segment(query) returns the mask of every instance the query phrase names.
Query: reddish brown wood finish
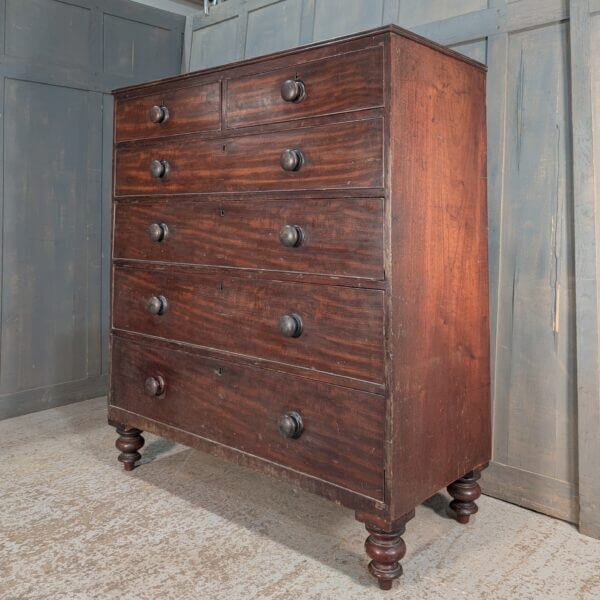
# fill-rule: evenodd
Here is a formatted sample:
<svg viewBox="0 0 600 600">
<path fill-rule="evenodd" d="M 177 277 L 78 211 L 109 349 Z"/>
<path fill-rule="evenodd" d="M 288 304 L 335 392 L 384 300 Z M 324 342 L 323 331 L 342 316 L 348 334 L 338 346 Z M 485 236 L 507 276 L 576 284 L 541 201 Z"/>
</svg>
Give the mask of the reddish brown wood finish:
<svg viewBox="0 0 600 600">
<path fill-rule="evenodd" d="M 375 394 L 381 396 L 385 396 L 385 384 L 377 383 L 317 370 L 295 364 L 283 363 L 277 363 L 270 360 L 254 356 L 248 356 L 225 351 L 221 349 L 214 349 L 161 338 L 157 342 L 166 349 L 183 350 L 188 353 L 193 354 L 201 358 L 209 358 L 226 361 L 243 366 L 248 365 L 275 370 L 280 372 L 307 378 L 312 380 Z M 147 335 L 123 330 L 114 331 L 119 337 L 137 342 L 148 339 Z M 140 428 L 148 431 L 147 427 Z"/>
<path fill-rule="evenodd" d="M 242 367 L 223 361 L 198 358 L 185 352 L 168 351 L 151 341 L 141 345 L 113 338 L 113 379 L 112 400 L 120 408 L 184 430 L 208 439 L 275 462 L 303 473 L 314 476 L 376 499 L 383 498 L 383 440 L 385 404 L 381 397 L 252 367 Z M 278 418 L 287 411 L 296 411 L 302 415 L 304 430 L 298 439 L 286 439 L 278 432 Z M 165 392 L 157 397 L 149 397 L 143 392 L 146 377 L 161 375 L 165 380 Z"/>
<path fill-rule="evenodd" d="M 199 85 L 189 88 L 168 90 L 162 93 L 154 93 L 146 96 L 130 99 L 118 99 L 115 108 L 115 138 L 118 143 L 127 140 L 161 137 L 176 134 L 219 130 L 221 122 L 221 88 L 219 82 L 205 85 Z M 150 109 L 154 106 L 164 106 L 168 109 L 169 115 L 167 120 L 161 123 L 153 123 L 150 118 Z"/>
<path fill-rule="evenodd" d="M 402 575 L 403 571 L 400 563 L 406 552 L 406 546 L 402 538 L 407 522 L 414 517 L 414 510 L 393 521 L 389 521 L 374 514 L 358 510 L 355 515 L 357 520 L 364 523 L 367 530 L 370 534 L 365 543 L 365 549 L 368 555 L 372 559 L 368 566 L 369 571 L 378 581 L 379 587 L 383 590 L 390 590 L 394 580 Z"/>
<path fill-rule="evenodd" d="M 343 54 L 334 60 L 327 59 L 292 65 L 278 70 L 226 80 L 225 120 L 227 127 L 237 127 L 292 120 L 300 118 L 383 106 L 383 51 L 381 46 L 367 50 Z M 302 81 L 306 89 L 305 96 L 298 101 L 287 102 L 282 99 L 281 84 L 288 79 Z"/>
<path fill-rule="evenodd" d="M 139 260 L 166 261 L 245 268 L 293 271 L 379 279 L 383 279 L 383 199 L 292 199 L 262 200 L 244 197 L 236 200 L 166 199 L 115 204 L 114 257 Z M 279 232 L 285 224 L 300 226 L 305 237 L 299 247 L 283 247 L 279 238 Z M 166 223 L 169 232 L 163 241 L 153 243 L 148 236 L 147 227 L 153 223 Z"/>
<path fill-rule="evenodd" d="M 394 351 L 394 360 L 389 363 L 390 425 L 391 452 L 388 458 L 388 500 L 391 519 L 403 514 L 461 475 L 489 461 L 491 449 L 490 385 L 487 253 L 485 112 L 485 73 L 398 35 L 390 40 L 389 141 L 390 240 L 386 268 L 390 275 L 388 350 Z"/>
<path fill-rule="evenodd" d="M 381 187 L 383 182 L 383 144 L 382 121 L 378 119 L 339 124 L 215 140 L 192 135 L 139 145 L 116 146 L 115 196 L 131 195 L 225 191 L 232 192 L 297 189 L 360 188 Z M 280 154 L 287 148 L 303 150 L 305 164 L 297 171 L 284 171 L 280 165 Z M 150 164 L 153 159 L 169 161 L 171 173 L 163 179 L 150 176 Z"/>
<path fill-rule="evenodd" d="M 379 382 L 383 381 L 383 292 L 379 290 L 358 290 L 353 288 L 278 282 L 255 282 L 235 277 L 197 273 L 186 274 L 128 268 L 116 268 L 114 276 L 113 327 L 122 329 L 268 359 L 280 363 L 298 364 L 313 369 Z M 304 326 L 302 336 L 295 338 L 286 338 L 278 331 L 279 317 L 292 313 L 300 315 Z M 167 297 L 168 307 L 163 315 L 152 315 L 146 308 L 147 299 L 160 295 Z"/>
<path fill-rule="evenodd" d="M 338 40 L 119 91 L 117 103 L 149 94 L 156 98 L 201 84 L 222 86 L 223 129 L 174 135 L 153 140 L 118 142 L 115 147 L 115 216 L 111 419 L 157 433 L 270 474 L 355 509 L 371 533 L 367 546 L 372 572 L 386 590 L 401 572 L 402 532 L 416 505 L 447 485 L 459 514 L 472 514 L 476 482 L 462 476 L 485 466 L 491 453 L 485 163 L 485 75 L 481 65 L 394 26 Z M 312 438 L 288 440 L 273 437 L 276 414 L 296 406 L 310 416 Z M 308 232 L 304 247 L 286 249 L 276 240 L 280 225 L 293 219 Z M 298 339 L 282 338 L 276 327 L 280 314 L 300 312 L 306 329 Z M 282 101 L 279 86 L 287 77 L 306 80 L 307 96 L 297 104 Z M 283 148 L 301 148 L 307 160 L 298 172 L 283 172 L 278 161 Z M 146 371 L 153 370 L 167 381 L 165 394 L 153 399 L 142 394 Z M 144 236 L 147 225 L 158 220 L 170 224 L 170 238 L 154 245 Z M 146 313 L 143 302 L 151 294 L 165 294 L 170 307 L 161 317 Z M 172 169 L 164 181 L 150 178 L 149 167 L 152 159 L 168 160 Z"/>
<path fill-rule="evenodd" d="M 115 443 L 116 448 L 120 451 L 118 459 L 123 465 L 124 471 L 130 471 L 134 469 L 136 461 L 140 460 L 141 456 L 138 451 L 143 447 L 145 440 L 141 435 L 142 431 L 136 428 L 131 428 L 126 425 L 120 424 L 116 428 L 119 436 Z"/>
<path fill-rule="evenodd" d="M 470 521 L 470 516 L 478 512 L 478 508 L 475 502 L 481 495 L 481 489 L 477 482 L 481 474 L 477 471 L 471 471 L 450 485 L 447 489 L 448 493 L 455 499 L 450 503 L 450 508 L 458 522 L 462 524 L 466 524 Z"/>
</svg>

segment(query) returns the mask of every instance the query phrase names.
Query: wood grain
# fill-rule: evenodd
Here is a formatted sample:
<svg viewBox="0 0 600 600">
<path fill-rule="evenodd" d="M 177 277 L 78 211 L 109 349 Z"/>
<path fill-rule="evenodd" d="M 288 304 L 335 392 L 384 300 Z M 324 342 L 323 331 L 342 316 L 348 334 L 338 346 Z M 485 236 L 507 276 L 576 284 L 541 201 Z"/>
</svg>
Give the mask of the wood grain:
<svg viewBox="0 0 600 600">
<path fill-rule="evenodd" d="M 391 38 L 390 167 L 392 194 L 390 221 L 392 241 L 388 258 L 391 277 L 391 327 L 388 343 L 395 360 L 390 364 L 391 422 L 390 436 L 393 446 L 389 464 L 390 506 L 392 517 L 402 515 L 446 485 L 490 460 L 491 428 L 486 216 L 485 75 L 478 69 L 469 67 L 424 47 L 412 45 L 402 37 Z M 411 128 L 401 127 L 405 122 L 411 122 Z"/>
<path fill-rule="evenodd" d="M 224 113 L 231 109 L 236 130 L 186 134 L 162 140 L 128 141 L 116 145 L 113 332 L 120 339 L 144 345 L 137 355 L 127 347 L 115 367 L 120 373 L 152 351 L 157 376 L 183 382 L 175 408 L 148 400 L 141 389 L 144 378 L 135 374 L 135 391 L 121 395 L 123 402 L 141 402 L 143 406 L 112 404 L 110 414 L 133 427 L 147 428 L 213 451 L 217 443 L 234 453 L 239 443 L 246 444 L 246 422 L 262 433 L 261 424 L 252 420 L 264 407 L 241 406 L 241 422 L 217 415 L 182 422 L 199 393 L 203 417 L 214 390 L 227 400 L 231 389 L 254 400 L 262 390 L 276 390 L 270 380 L 250 379 L 251 369 L 263 369 L 278 380 L 276 397 L 285 397 L 287 381 L 308 402 L 314 387 L 340 381 L 348 394 L 377 390 L 383 415 L 376 417 L 381 444 L 382 479 L 362 487 L 337 477 L 339 465 L 310 474 L 299 468 L 297 481 L 317 478 L 329 484 L 314 489 L 355 506 L 368 524 L 386 529 L 412 513 L 416 504 L 490 460 L 489 346 L 486 256 L 484 71 L 478 65 L 391 31 L 352 40 L 355 57 L 384 62 L 382 75 L 373 74 L 373 90 L 384 90 L 383 104 L 350 108 L 340 90 L 366 74 L 358 60 L 353 72 L 338 42 L 297 53 L 287 53 L 156 85 L 157 94 L 176 86 L 224 81 Z M 282 75 L 296 64 L 295 77 L 333 73 L 328 93 L 311 105 L 286 106 L 278 96 Z M 230 386 L 199 378 L 205 361 L 227 362 L 240 373 Z M 285 222 L 306 228 L 305 244 L 298 248 L 281 248 L 276 234 Z M 280 315 L 299 313 L 305 329 L 299 338 L 284 338 L 277 328 Z M 278 157 L 284 148 L 300 148 L 307 158 L 299 172 L 283 172 Z M 170 234 L 162 243 L 150 243 L 144 230 L 154 221 L 168 223 Z M 147 170 L 152 159 L 168 160 L 171 168 L 165 180 L 152 180 Z M 145 302 L 153 295 L 165 296 L 169 307 L 160 317 L 147 312 Z M 279 455 L 272 459 L 276 474 L 283 474 L 290 458 Z M 124 90 L 122 98 L 152 91 L 148 87 Z M 365 509 L 358 506 L 364 497 L 379 500 Z M 258 451 L 243 445 L 243 457 Z M 197 378 L 201 386 L 184 387 Z"/>
<path fill-rule="evenodd" d="M 113 327 L 262 358 L 282 363 L 296 364 L 318 370 L 376 382 L 383 381 L 383 291 L 375 290 L 269 281 L 252 281 L 228 275 L 174 272 L 116 267 L 114 276 Z M 299 338 L 285 338 L 278 330 L 279 317 L 291 313 L 299 313 L 304 323 L 304 331 Z M 168 301 L 168 310 L 161 316 L 150 314 L 145 307 L 146 300 L 153 295 L 164 295 Z"/>
<path fill-rule="evenodd" d="M 500 465 L 518 467 L 512 471 L 514 495 L 522 490 L 523 479 L 517 469 L 530 473 L 529 490 L 538 485 L 539 475 L 556 479 L 558 489 L 564 488 L 564 482 L 576 482 L 579 458 L 575 441 L 577 437 L 577 380 L 575 304 L 575 283 L 572 272 L 575 257 L 572 236 L 573 189 L 571 183 L 571 117 L 567 92 L 569 77 L 568 27 L 565 23 L 511 34 L 506 51 L 506 104 L 509 108 L 506 113 L 504 158 L 502 169 L 501 235 L 495 235 L 499 252 L 494 377 L 494 460 Z M 556 496 L 547 502 L 560 508 L 561 498 Z M 506 482 L 504 477 L 494 488 Z"/>
<path fill-rule="evenodd" d="M 182 350 L 189 354 L 198 355 L 201 359 L 206 358 L 222 360 L 243 366 L 252 366 L 274 370 L 279 372 L 333 385 L 366 392 L 384 397 L 387 395 L 384 383 L 378 383 L 349 377 L 323 371 L 319 371 L 298 364 L 276 363 L 271 360 L 252 356 L 252 357 L 222 350 L 193 345 L 175 340 L 157 339 L 155 340 L 163 349 Z M 148 335 L 122 330 L 117 330 L 119 338 L 139 343 L 148 339 Z"/>
<path fill-rule="evenodd" d="M 383 106 L 382 47 L 377 47 L 362 51 L 344 54 L 317 61 L 292 64 L 282 69 L 226 80 L 225 119 L 226 126 L 231 128 L 280 121 L 287 121 L 305 117 Z M 296 79 L 302 81 L 306 89 L 306 96 L 298 102 L 287 102 L 282 99 L 280 86 L 286 79 Z"/>
<path fill-rule="evenodd" d="M 600 39 L 600 28 L 597 16 L 590 18 L 589 9 L 600 9 L 597 1 L 593 6 L 582 0 L 570 0 L 570 55 L 571 63 L 570 78 L 572 95 L 573 159 L 574 219 L 578 239 L 575 245 L 576 313 L 576 359 L 578 447 L 577 452 L 580 532 L 600 539 L 600 470 L 597 465 L 600 452 L 600 389 L 599 352 L 600 344 L 598 312 L 599 308 L 598 295 L 600 264 L 598 249 L 600 183 L 599 160 L 600 129 L 598 123 L 599 108 L 600 64 L 597 50 Z"/>
<path fill-rule="evenodd" d="M 496 469 L 483 472 L 482 488 L 495 494 L 501 491 L 522 504 L 552 515 L 564 514 L 565 494 L 551 492 L 542 503 L 541 498 L 551 487 L 537 485 L 548 476 L 555 477 L 552 487 L 574 491 L 569 505 L 577 505 L 578 469 L 594 461 L 575 460 L 580 451 L 593 457 L 600 453 L 590 441 L 590 433 L 598 432 L 597 369 L 597 345 L 589 341 L 596 333 L 596 297 L 594 208 L 590 193 L 581 193 L 589 184 L 589 164 L 593 163 L 589 103 L 593 101 L 595 114 L 600 114 L 598 80 L 598 53 L 590 50 L 598 47 L 600 1 L 590 0 L 549 0 L 434 2 L 385 0 L 382 22 L 402 22 L 417 32 L 488 64 L 488 179 L 490 286 L 492 340 L 502 364 L 497 377 L 501 392 L 495 399 L 495 441 L 502 452 L 495 457 Z M 304 11 L 301 29 L 293 32 L 301 44 L 331 37 L 340 26 L 356 31 L 370 25 L 373 14 L 381 15 L 381 10 L 370 11 L 354 21 L 360 3 L 335 19 L 326 20 L 336 2 L 322 2 L 321 11 Z M 512 274 L 516 270 L 517 293 L 539 286 L 534 294 L 559 297 L 560 327 L 557 351 L 553 333 L 552 301 L 531 310 L 518 294 L 515 306 L 525 317 L 512 324 Z M 531 142 L 531 172 L 509 168 L 509 163 L 517 154 L 514 142 L 521 136 L 511 134 L 518 107 L 512 83 L 522 76 L 523 147 Z M 253 21 L 244 21 L 245 4 L 237 1 L 231 6 L 241 10 L 237 51 L 243 58 L 245 37 L 253 34 Z M 576 258 L 566 256 L 574 246 L 587 257 L 583 265 L 592 265 L 591 274 L 576 276 Z M 557 250 L 559 279 L 553 286 L 538 269 L 553 262 Z M 554 215 L 557 197 L 551 183 L 569 191 L 571 178 L 577 179 L 575 199 L 558 195 L 559 211 Z M 543 219 L 528 226 L 520 215 L 506 219 L 510 204 L 534 218 L 539 211 Z M 217 36 L 222 25 L 196 17 L 192 29 L 208 27 Z M 600 473 L 587 474 L 581 487 L 600 483 Z M 281 62 L 305 51 L 295 48 L 277 55 Z M 264 29 L 278 24 L 265 10 Z M 581 361 L 574 363 L 575 345 L 582 344 Z M 577 424 L 585 429 L 586 441 L 578 441 Z M 600 180 L 596 147 L 596 198 Z M 501 469 L 509 469 L 506 476 L 489 478 Z M 501 292 L 500 313 L 496 316 L 498 286 Z M 581 387 L 579 400 L 574 399 L 576 379 Z M 592 417 L 574 417 L 578 407 Z M 600 138 L 595 118 L 594 144 Z M 559 170 L 554 155 L 566 163 Z M 194 46 L 200 46 L 201 35 L 194 36 Z M 583 205 L 582 218 L 572 212 Z M 296 0 L 284 0 L 278 4 L 294 5 Z M 498 284 L 498 274 L 502 269 L 504 283 Z M 268 52 L 270 40 L 265 39 L 262 45 Z M 514 186 L 518 181 L 526 189 L 519 191 Z M 600 515 L 593 507 L 586 514 Z M 255 63 L 242 68 L 257 70 Z M 497 324 L 501 335 L 494 341 Z M 542 462 L 542 469 L 535 465 L 536 458 Z M 574 165 L 568 148 L 573 147 Z M 546 179 L 542 189 L 533 189 Z M 569 512 L 577 519 L 577 508 Z M 519 58 L 523 46 L 524 64 Z M 532 359 L 536 368 L 527 368 Z M 314 32 L 325 32 L 318 39 Z M 520 240 L 520 251 L 513 252 Z M 520 338 L 512 339 L 513 330 Z"/>
<path fill-rule="evenodd" d="M 169 351 L 155 345 L 139 345 L 113 338 L 113 376 L 111 394 L 111 404 L 231 447 L 272 461 L 374 498 L 381 498 L 383 494 L 383 448 L 384 402 L 381 397 L 297 378 L 267 370 L 240 366 L 221 361 L 198 358 L 185 352 Z M 302 414 L 304 430 L 298 439 L 285 439 L 278 431 L 278 417 L 291 409 Z M 150 375 L 161 375 L 165 381 L 165 391 L 160 397 L 150 397 L 144 394 L 144 381 Z"/>
<path fill-rule="evenodd" d="M 176 134 L 219 130 L 221 122 L 221 87 L 219 83 L 212 83 L 183 89 L 175 89 L 159 93 L 153 93 L 146 96 L 129 99 L 118 99 L 115 108 L 115 142 L 128 140 L 161 137 Z M 151 122 L 149 115 L 150 108 L 156 105 L 168 108 L 169 116 L 167 120 L 158 124 Z"/>
<path fill-rule="evenodd" d="M 267 200 L 245 197 L 238 200 L 224 199 L 205 200 L 201 198 L 146 200 L 115 204 L 114 235 L 114 257 L 139 260 L 166 261 L 258 269 L 304 272 L 379 279 L 383 279 L 383 199 L 292 199 L 286 198 Z M 284 247 L 279 240 L 279 230 L 287 224 L 300 226 L 304 234 L 304 240 L 299 247 Z M 168 227 L 168 236 L 161 242 L 151 242 L 146 229 L 153 223 L 165 223 Z"/>
<path fill-rule="evenodd" d="M 207 192 L 238 192 L 295 189 L 362 188 L 381 187 L 383 183 L 383 141 L 382 120 L 376 119 L 316 127 L 214 140 L 206 140 L 194 135 L 141 145 L 120 146 L 116 148 L 115 195 L 157 194 Z M 300 148 L 305 156 L 305 165 L 296 172 L 285 172 L 280 165 L 280 153 L 287 148 Z M 153 179 L 149 172 L 150 164 L 153 159 L 169 161 L 171 172 L 165 179 Z"/>
</svg>

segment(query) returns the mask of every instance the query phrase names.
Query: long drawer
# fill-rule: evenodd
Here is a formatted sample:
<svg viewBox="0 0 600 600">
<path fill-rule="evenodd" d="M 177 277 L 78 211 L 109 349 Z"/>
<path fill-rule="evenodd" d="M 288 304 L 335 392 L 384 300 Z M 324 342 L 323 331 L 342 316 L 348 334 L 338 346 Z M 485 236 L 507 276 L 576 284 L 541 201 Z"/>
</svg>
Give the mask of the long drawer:
<svg viewBox="0 0 600 600">
<path fill-rule="evenodd" d="M 381 397 L 248 366 L 241 366 L 163 348 L 159 344 L 140 345 L 114 337 L 112 348 L 113 356 L 111 404 L 126 410 L 283 465 L 377 499 L 383 499 L 384 474 L 383 459 L 385 400 Z"/>
<path fill-rule="evenodd" d="M 114 236 L 114 257 L 139 260 L 166 261 L 196 264 L 317 273 L 383 279 L 383 200 L 379 198 L 319 199 L 291 199 L 265 200 L 251 199 L 231 200 L 167 199 L 115 203 Z"/>
<path fill-rule="evenodd" d="M 380 46 L 371 49 L 343 54 L 319 60 L 292 65 L 279 69 L 232 79 L 226 81 L 225 119 L 227 127 L 240 127 L 376 107 L 383 106 L 383 51 Z"/>
<path fill-rule="evenodd" d="M 115 196 L 184 193 L 263 191 L 298 189 L 324 189 L 379 188 L 383 187 L 383 142 L 382 119 L 364 120 L 223 139 L 204 139 L 200 136 L 193 135 L 141 143 L 131 143 L 116 148 Z"/>
<path fill-rule="evenodd" d="M 339 286 L 270 281 L 256 281 L 220 274 L 159 269 L 140 269 L 120 266 L 114 269 L 113 327 L 131 331 L 332 373 L 379 383 L 383 383 L 384 345 L 383 334 L 384 294 L 383 290 L 351 288 Z"/>
</svg>

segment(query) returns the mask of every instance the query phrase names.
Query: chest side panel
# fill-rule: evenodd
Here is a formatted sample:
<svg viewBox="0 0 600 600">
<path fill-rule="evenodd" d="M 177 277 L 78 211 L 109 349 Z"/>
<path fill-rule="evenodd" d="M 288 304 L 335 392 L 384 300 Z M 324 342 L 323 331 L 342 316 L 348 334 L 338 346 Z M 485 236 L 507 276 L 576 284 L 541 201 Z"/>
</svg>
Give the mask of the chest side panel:
<svg viewBox="0 0 600 600">
<path fill-rule="evenodd" d="M 388 175 L 391 186 L 391 244 L 388 266 L 392 274 L 390 344 L 393 356 L 389 389 L 393 399 L 390 430 L 393 446 L 390 469 L 393 510 L 399 515 L 490 458 L 491 439 L 487 250 L 485 104 L 485 73 L 480 69 L 395 35 L 391 41 L 390 136 L 391 157 Z"/>
</svg>

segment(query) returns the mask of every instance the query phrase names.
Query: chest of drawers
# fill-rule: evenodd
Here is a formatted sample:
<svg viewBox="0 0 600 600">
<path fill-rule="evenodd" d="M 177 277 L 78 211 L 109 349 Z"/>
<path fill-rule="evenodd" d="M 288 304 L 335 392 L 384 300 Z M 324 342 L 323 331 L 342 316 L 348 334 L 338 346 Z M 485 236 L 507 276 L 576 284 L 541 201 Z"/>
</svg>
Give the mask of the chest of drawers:
<svg viewBox="0 0 600 600">
<path fill-rule="evenodd" d="M 115 118 L 112 280 L 110 423 L 117 426 L 119 459 L 129 471 L 140 457 L 143 429 L 267 473 L 352 508 L 370 533 L 366 543 L 370 570 L 385 590 L 400 573 L 405 548 L 401 535 L 416 506 L 446 485 L 454 499 L 450 506 L 459 522 L 466 523 L 477 508 L 479 472 L 490 458 L 490 401 L 485 142 L 485 70 L 481 65 L 396 27 L 390 26 L 340 39 L 116 91 Z"/>
</svg>

